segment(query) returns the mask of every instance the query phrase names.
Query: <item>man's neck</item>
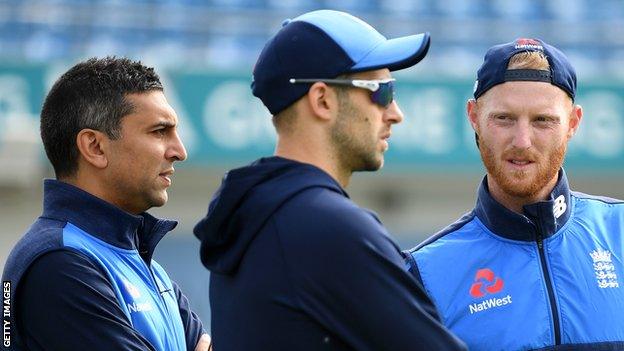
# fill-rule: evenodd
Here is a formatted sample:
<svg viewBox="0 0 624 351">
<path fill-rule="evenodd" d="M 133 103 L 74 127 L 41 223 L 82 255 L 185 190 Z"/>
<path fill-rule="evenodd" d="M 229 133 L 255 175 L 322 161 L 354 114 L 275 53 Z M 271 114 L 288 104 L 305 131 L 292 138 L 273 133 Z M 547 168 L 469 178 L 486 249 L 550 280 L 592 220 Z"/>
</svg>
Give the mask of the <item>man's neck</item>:
<svg viewBox="0 0 624 351">
<path fill-rule="evenodd" d="M 278 141 L 274 155 L 299 162 L 310 164 L 319 168 L 326 172 L 340 184 L 344 188 L 348 187 L 352 172 L 340 167 L 340 161 L 334 153 L 328 150 L 321 150 L 317 147 L 306 147 L 306 143 L 290 143 L 282 141 Z"/>
<path fill-rule="evenodd" d="M 492 197 L 502 205 L 513 212 L 520 214 L 524 214 L 523 207 L 526 205 L 532 204 L 541 201 L 546 201 L 557 183 L 558 177 L 556 176 L 544 187 L 536 193 L 530 196 L 522 197 L 512 195 L 505 192 L 492 177 L 488 175 L 487 178 L 487 183 L 489 191 Z"/>
<path fill-rule="evenodd" d="M 120 197 L 116 197 L 114 192 L 106 189 L 98 178 L 94 176 L 87 176 L 83 173 L 72 177 L 59 178 L 58 180 L 72 185 L 83 190 L 88 193 L 119 208 L 124 211 L 134 215 L 137 215 L 144 210 L 133 210 L 126 207 L 124 202 L 120 201 Z"/>
</svg>

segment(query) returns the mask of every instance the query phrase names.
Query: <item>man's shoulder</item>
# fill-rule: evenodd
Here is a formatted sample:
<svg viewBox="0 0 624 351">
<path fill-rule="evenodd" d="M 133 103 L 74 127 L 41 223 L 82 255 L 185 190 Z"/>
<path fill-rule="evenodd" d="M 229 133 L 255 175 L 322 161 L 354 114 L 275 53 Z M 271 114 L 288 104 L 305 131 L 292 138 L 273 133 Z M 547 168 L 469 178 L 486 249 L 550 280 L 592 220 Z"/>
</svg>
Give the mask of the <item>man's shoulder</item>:
<svg viewBox="0 0 624 351">
<path fill-rule="evenodd" d="M 441 247 L 448 242 L 453 242 L 455 238 L 462 237 L 462 235 L 455 235 L 459 233 L 470 232 L 474 230 L 474 226 L 472 224 L 476 216 L 474 210 L 465 214 L 456 221 L 431 236 L 415 247 L 409 250 L 409 253 L 412 254 L 425 248 L 428 248 L 435 244 L 441 244 L 436 247 Z"/>
<path fill-rule="evenodd" d="M 64 247 L 48 251 L 41 254 L 31 263 L 25 276 L 30 280 L 36 271 L 37 280 L 49 281 L 67 278 L 72 275 L 71 272 L 80 272 L 80 275 L 86 274 L 87 276 L 96 271 L 98 276 L 104 276 L 104 274 L 98 266 L 90 259 L 85 255 L 71 248 Z M 81 278 L 82 282 L 86 280 Z"/>
<path fill-rule="evenodd" d="M 365 245 L 371 245 L 390 249 L 395 246 L 393 241 L 382 224 L 373 213 L 356 205 L 347 197 L 328 189 L 320 188 L 311 188 L 297 195 L 275 213 L 272 220 L 283 247 L 287 250 L 297 248 L 309 247 L 318 250 L 338 251 L 357 250 Z"/>
<path fill-rule="evenodd" d="M 23 246 L 29 246 L 36 245 L 36 243 L 44 243 L 48 245 L 57 244 L 62 244 L 61 239 L 62 232 L 67 222 L 57 220 L 43 217 L 38 217 L 26 231 L 15 246 L 15 248 L 20 248 Z"/>
<path fill-rule="evenodd" d="M 369 229 L 378 229 L 381 225 L 376 216 L 371 212 L 357 205 L 347 197 L 330 189 L 319 187 L 314 187 L 301 192 L 294 197 L 277 212 L 276 220 L 280 225 L 285 224 L 290 227 L 299 227 L 304 230 L 307 228 L 318 232 L 319 229 L 324 229 L 333 230 L 355 228 L 363 228 L 365 233 Z"/>
<path fill-rule="evenodd" d="M 11 251 L 5 265 L 3 276 L 8 279 L 18 279 L 21 275 L 37 257 L 46 252 L 62 248 L 63 244 L 62 239 L 62 235 L 65 222 L 39 217 L 31 226 L 15 245 Z"/>
<path fill-rule="evenodd" d="M 287 206 L 298 209 L 303 209 L 318 214 L 334 215 L 337 212 L 350 212 L 354 214 L 366 214 L 367 211 L 355 204 L 350 198 L 339 192 L 331 188 L 323 187 L 311 187 L 302 191 L 292 198 L 287 204 Z"/>
<path fill-rule="evenodd" d="M 608 197 L 591 195 L 577 192 L 572 192 L 572 197 L 574 205 L 573 219 L 573 223 L 583 222 L 581 227 L 587 230 L 594 235 L 607 235 L 611 237 L 618 236 L 622 237 L 624 233 L 622 229 L 624 226 L 624 201 Z"/>
<path fill-rule="evenodd" d="M 583 201 L 588 202 L 599 205 L 601 204 L 610 205 L 624 205 L 624 200 L 622 200 L 605 196 L 593 195 L 588 194 L 576 191 L 572 191 L 571 194 L 576 200 L 583 202 Z M 618 209 L 624 211 L 624 206 L 619 206 Z"/>
<path fill-rule="evenodd" d="M 624 223 L 624 200 L 623 200 L 602 196 L 591 195 L 579 192 L 570 192 L 574 203 L 574 216 L 582 218 L 594 218 L 599 221 L 606 220 L 610 221 L 614 220 L 620 223 Z"/>
</svg>

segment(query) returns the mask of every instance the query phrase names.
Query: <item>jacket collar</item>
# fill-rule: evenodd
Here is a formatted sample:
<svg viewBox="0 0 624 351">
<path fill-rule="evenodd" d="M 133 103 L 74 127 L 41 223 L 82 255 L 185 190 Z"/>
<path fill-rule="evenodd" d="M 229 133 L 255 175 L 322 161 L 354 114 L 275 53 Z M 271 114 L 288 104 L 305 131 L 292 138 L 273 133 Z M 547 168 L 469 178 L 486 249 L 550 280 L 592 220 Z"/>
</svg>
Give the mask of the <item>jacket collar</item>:
<svg viewBox="0 0 624 351">
<path fill-rule="evenodd" d="M 45 179 L 44 186 L 43 217 L 69 222 L 95 237 L 119 248 L 137 250 L 146 261 L 150 263 L 155 247 L 164 235 L 176 227 L 178 222 L 156 218 L 145 212 L 139 215 L 133 215 L 75 186 L 54 179 Z"/>
<path fill-rule="evenodd" d="M 561 168 L 558 180 L 547 200 L 523 206 L 523 214 L 518 214 L 504 207 L 491 196 L 487 184 L 487 175 L 483 180 L 478 191 L 478 197 L 475 212 L 480 221 L 491 231 L 500 236 L 514 240 L 529 241 L 536 240 L 540 235 L 544 239 L 555 234 L 568 220 L 571 212 L 570 201 L 570 190 L 565 171 Z"/>
</svg>

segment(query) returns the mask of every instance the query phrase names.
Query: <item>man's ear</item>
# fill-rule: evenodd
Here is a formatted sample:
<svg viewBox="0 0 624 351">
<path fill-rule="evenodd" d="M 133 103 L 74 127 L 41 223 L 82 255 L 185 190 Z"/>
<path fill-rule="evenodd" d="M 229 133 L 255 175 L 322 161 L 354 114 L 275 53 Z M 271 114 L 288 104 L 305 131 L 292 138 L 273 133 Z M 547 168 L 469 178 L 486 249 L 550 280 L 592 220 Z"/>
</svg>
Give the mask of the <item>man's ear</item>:
<svg viewBox="0 0 624 351">
<path fill-rule="evenodd" d="M 580 125 L 583 115 L 583 110 L 581 106 L 579 105 L 574 105 L 570 115 L 568 134 L 568 140 L 572 138 L 577 131 Z"/>
<path fill-rule="evenodd" d="M 335 90 L 330 88 L 328 85 L 322 82 L 315 82 L 310 88 L 306 97 L 307 103 L 312 113 L 318 118 L 328 121 L 334 118 L 339 105 L 338 97 Z"/>
<path fill-rule="evenodd" d="M 475 132 L 478 132 L 478 109 L 477 104 L 475 99 L 470 99 L 467 101 L 466 108 L 467 116 L 470 124 Z"/>
<path fill-rule="evenodd" d="M 77 147 L 83 159 L 94 167 L 102 169 L 108 165 L 108 160 L 107 153 L 109 150 L 110 139 L 103 133 L 99 131 L 91 129 L 83 129 L 77 134 L 76 141 Z"/>
<path fill-rule="evenodd" d="M 467 102 L 466 107 L 467 117 L 472 127 L 475 132 L 475 141 L 478 148 L 479 148 L 478 122 L 478 108 L 476 104 L 476 100 L 474 99 L 469 99 Z"/>
</svg>

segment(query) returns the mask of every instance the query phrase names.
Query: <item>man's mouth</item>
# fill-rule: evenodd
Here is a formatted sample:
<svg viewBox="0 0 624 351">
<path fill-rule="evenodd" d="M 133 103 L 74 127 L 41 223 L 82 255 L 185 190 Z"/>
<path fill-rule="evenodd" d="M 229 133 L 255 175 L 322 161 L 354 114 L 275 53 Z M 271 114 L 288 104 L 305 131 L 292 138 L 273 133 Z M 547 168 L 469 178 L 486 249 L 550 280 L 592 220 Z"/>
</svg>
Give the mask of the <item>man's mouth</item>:
<svg viewBox="0 0 624 351">
<path fill-rule="evenodd" d="M 536 162 L 533 162 L 535 161 L 524 159 L 507 159 L 507 162 L 511 164 L 512 167 L 517 168 L 524 168 L 529 166 Z"/>
<path fill-rule="evenodd" d="M 532 161 L 524 160 L 509 160 L 509 162 L 510 162 L 517 165 L 526 165 L 532 163 Z"/>
<path fill-rule="evenodd" d="M 384 145 L 384 152 L 388 150 L 389 146 L 389 140 L 391 136 L 391 133 L 389 132 L 384 134 L 380 137 L 380 139 Z"/>
<path fill-rule="evenodd" d="M 171 185 L 172 181 L 171 180 L 171 176 L 174 172 L 174 169 L 170 169 L 166 171 L 159 174 L 159 175 L 165 182 L 167 186 Z"/>
</svg>

